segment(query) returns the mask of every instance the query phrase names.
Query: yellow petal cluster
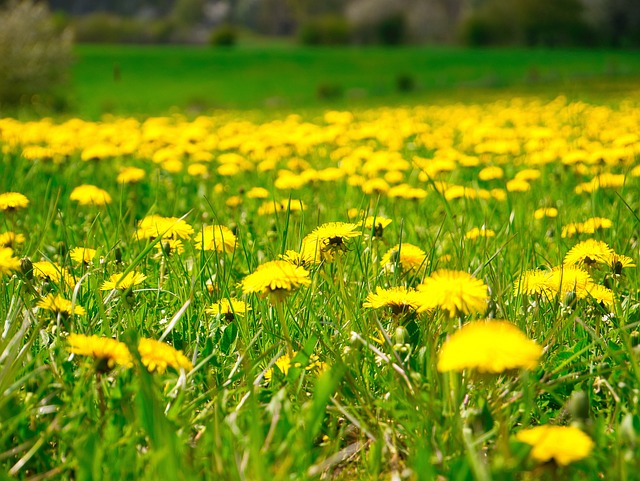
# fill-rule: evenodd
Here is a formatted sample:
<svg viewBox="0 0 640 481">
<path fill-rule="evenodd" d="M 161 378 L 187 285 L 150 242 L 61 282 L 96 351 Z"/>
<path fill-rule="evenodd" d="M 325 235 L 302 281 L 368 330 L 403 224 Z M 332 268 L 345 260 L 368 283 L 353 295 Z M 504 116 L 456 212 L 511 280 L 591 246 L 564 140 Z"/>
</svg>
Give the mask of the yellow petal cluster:
<svg viewBox="0 0 640 481">
<path fill-rule="evenodd" d="M 530 339 L 512 323 L 505 321 L 477 321 L 465 325 L 453 334 L 444 344 L 438 354 L 437 369 L 442 372 L 470 369 L 485 373 L 498 373 L 514 369 L 532 369 L 536 367 L 543 352 L 542 347 Z"/>
</svg>

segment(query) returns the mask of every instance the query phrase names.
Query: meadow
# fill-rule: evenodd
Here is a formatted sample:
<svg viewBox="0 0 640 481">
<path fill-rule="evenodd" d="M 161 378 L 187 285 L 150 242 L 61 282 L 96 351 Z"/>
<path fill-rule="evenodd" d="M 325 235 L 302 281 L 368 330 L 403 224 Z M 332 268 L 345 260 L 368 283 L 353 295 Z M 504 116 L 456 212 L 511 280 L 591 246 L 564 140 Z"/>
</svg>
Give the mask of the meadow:
<svg viewBox="0 0 640 481">
<path fill-rule="evenodd" d="M 487 101 L 508 94 L 512 96 L 535 95 L 551 100 L 560 92 L 574 100 L 605 101 L 622 97 L 640 85 L 640 58 L 635 51 L 616 50 L 529 50 L 513 48 L 478 50 L 439 47 L 371 48 L 304 48 L 284 45 L 264 47 L 250 43 L 229 49 L 217 48 L 81 45 L 77 47 L 73 76 L 71 107 L 82 117 L 96 120 L 104 113 L 146 116 L 168 114 L 175 106 L 179 112 L 201 113 L 211 109 L 266 109 L 270 111 L 366 107 L 420 102 L 439 103 L 462 100 L 468 102 Z"/>
<path fill-rule="evenodd" d="M 0 349 L 0 468 L 5 479 L 439 480 L 638 479 L 637 460 L 640 453 L 638 248 L 640 109 L 631 89 L 632 72 L 600 101 L 551 94 L 559 85 L 546 85 L 544 95 L 513 96 L 530 61 L 519 56 L 506 92 L 494 91 L 486 101 L 461 100 L 444 86 L 436 103 L 422 101 L 429 92 L 389 93 L 348 108 L 339 99 L 326 109 L 310 87 L 317 81 L 288 75 L 281 88 L 292 108 L 256 111 L 273 90 L 252 90 L 230 73 L 225 93 L 235 108 L 189 113 L 183 101 L 192 93 L 166 87 L 167 97 L 157 97 L 158 88 L 177 80 L 147 75 L 147 90 L 110 90 L 95 77 L 94 99 L 75 116 L 30 120 L 0 119 L 2 177 L 0 181 L 0 311 L 3 321 Z M 79 100 L 88 99 L 90 75 L 111 64 L 110 49 L 83 48 L 94 55 L 94 67 L 78 64 Z M 364 70 L 353 71 L 353 89 L 377 81 Z M 118 101 L 115 114 L 97 119 L 110 95 Z M 389 79 L 401 69 L 411 49 L 386 70 Z M 581 52 L 593 69 L 606 54 Z M 119 56 L 122 86 L 132 68 Z M 634 60 L 623 52 L 615 61 L 633 70 Z M 348 67 L 330 74 L 347 80 Z M 193 58 L 211 53 L 194 49 Z"/>
</svg>

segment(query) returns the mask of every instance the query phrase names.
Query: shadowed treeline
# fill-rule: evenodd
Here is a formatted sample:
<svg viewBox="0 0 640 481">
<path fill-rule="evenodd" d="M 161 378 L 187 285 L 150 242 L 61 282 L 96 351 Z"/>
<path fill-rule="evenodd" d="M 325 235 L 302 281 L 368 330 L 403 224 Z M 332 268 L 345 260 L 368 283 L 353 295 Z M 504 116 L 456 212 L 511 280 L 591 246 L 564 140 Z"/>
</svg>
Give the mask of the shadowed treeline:
<svg viewBox="0 0 640 481">
<path fill-rule="evenodd" d="M 77 38 L 80 42 L 123 43 L 210 43 L 228 45 L 247 35 L 253 35 L 294 39 L 305 44 L 380 44 L 429 43 L 474 45 L 591 46 L 627 47 L 640 45 L 640 3 L 634 0 L 444 0 L 331 0 L 321 2 L 309 0 L 138 0 L 132 1 L 50 0 L 48 5 L 66 22 L 75 29 Z"/>
</svg>

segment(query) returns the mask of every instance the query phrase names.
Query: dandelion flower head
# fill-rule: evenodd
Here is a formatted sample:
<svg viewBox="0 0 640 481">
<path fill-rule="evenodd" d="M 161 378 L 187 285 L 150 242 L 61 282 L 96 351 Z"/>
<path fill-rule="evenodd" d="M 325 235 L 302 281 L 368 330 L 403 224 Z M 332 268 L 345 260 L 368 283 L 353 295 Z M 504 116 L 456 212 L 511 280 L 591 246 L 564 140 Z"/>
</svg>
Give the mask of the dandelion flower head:
<svg viewBox="0 0 640 481">
<path fill-rule="evenodd" d="M 536 367 L 542 354 L 542 347 L 530 339 L 512 323 L 505 321 L 477 321 L 465 325 L 453 334 L 443 345 L 438 355 L 437 369 L 441 372 L 452 371 L 461 371 L 465 369 L 473 369 L 483 373 L 499 373 L 513 369 L 531 369 Z"/>
<path fill-rule="evenodd" d="M 529 455 L 536 461 L 543 463 L 553 460 L 560 466 L 565 466 L 585 458 L 590 455 L 594 447 L 594 443 L 592 439 L 577 427 L 569 426 L 542 425 L 535 427 L 519 431 L 516 435 L 516 439 L 521 442 L 531 445 L 532 449 Z"/>
<path fill-rule="evenodd" d="M 403 286 L 388 288 L 386 289 L 378 286 L 375 293 L 369 293 L 362 307 L 378 309 L 378 308 L 389 307 L 394 314 L 398 314 L 409 311 L 415 311 L 421 305 L 416 291 Z"/>
<path fill-rule="evenodd" d="M 138 225 L 138 228 L 134 236 L 139 239 L 154 239 L 158 237 L 180 239 L 188 239 L 194 232 L 193 227 L 182 219 L 174 217 L 164 217 L 157 215 L 150 215 L 141 220 Z"/>
<path fill-rule="evenodd" d="M 584 266 L 590 267 L 596 264 L 606 264 L 611 256 L 614 252 L 606 243 L 592 239 L 588 239 L 574 246 L 566 255 L 564 259 L 564 264 Z"/>
<path fill-rule="evenodd" d="M 427 255 L 423 250 L 416 246 L 408 243 L 402 243 L 394 246 L 387 251 L 382 258 L 381 263 L 385 270 L 393 272 L 397 264 L 403 272 L 418 271 L 425 267 L 427 260 Z"/>
<path fill-rule="evenodd" d="M 114 339 L 92 335 L 88 336 L 80 334 L 70 334 L 67 339 L 69 352 L 79 355 L 92 357 L 99 361 L 105 362 L 108 368 L 112 368 L 116 365 L 120 365 L 128 367 L 132 365 L 132 358 L 130 352 L 125 344 Z"/>
<path fill-rule="evenodd" d="M 7 212 L 18 210 L 18 209 L 27 207 L 29 203 L 29 199 L 21 193 L 11 192 L 7 192 L 0 195 L 0 211 Z"/>
<path fill-rule="evenodd" d="M 230 253 L 234 251 L 236 243 L 236 237 L 230 229 L 225 226 L 219 225 L 211 225 L 203 228 L 201 234 L 196 236 L 196 240 L 195 247 L 200 250 L 210 251 L 225 252 Z"/>
<path fill-rule="evenodd" d="M 303 239 L 303 243 L 312 247 L 315 245 L 315 250 L 320 253 L 323 259 L 330 261 L 334 259 L 336 253 L 346 250 L 348 239 L 360 236 L 361 234 L 358 224 L 339 222 L 329 222 L 318 227 Z"/>
<path fill-rule="evenodd" d="M 165 343 L 150 339 L 143 338 L 139 341 L 138 350 L 140 354 L 143 365 L 151 372 L 157 371 L 160 375 L 166 371 L 167 367 L 171 367 L 178 371 L 182 369 L 189 371 L 194 368 L 192 364 L 182 352 Z"/>
<path fill-rule="evenodd" d="M 25 242 L 25 236 L 22 234 L 17 234 L 10 231 L 0 234 L 0 247 L 8 247 L 12 248 L 12 249 Z"/>
<path fill-rule="evenodd" d="M 111 196 L 104 190 L 97 187 L 97 186 L 85 184 L 74 188 L 70 195 L 70 199 L 76 201 L 81 205 L 103 206 L 112 202 Z"/>
<path fill-rule="evenodd" d="M 13 256 L 13 250 L 8 247 L 0 247 L 0 274 L 5 274 L 10 275 L 14 271 L 18 271 L 20 268 L 20 260 Z"/>
<path fill-rule="evenodd" d="M 277 260 L 264 263 L 258 267 L 255 271 L 244 278 L 241 283 L 242 288 L 245 293 L 254 293 L 264 295 L 276 294 L 285 294 L 295 290 L 302 286 L 307 286 L 311 284 L 311 280 L 308 271 L 302 267 L 295 265 L 283 260 Z"/>
<path fill-rule="evenodd" d="M 37 302 L 37 306 L 46 310 L 48 310 L 56 314 L 62 314 L 68 316 L 72 314 L 79 315 L 85 315 L 86 313 L 85 309 L 79 305 L 73 305 L 72 301 L 65 299 L 59 295 L 48 294 L 46 297 Z"/>
<path fill-rule="evenodd" d="M 220 315 L 231 321 L 237 316 L 244 316 L 247 312 L 251 310 L 251 307 L 247 305 L 244 301 L 234 298 L 223 298 L 206 309 L 207 314 L 215 315 Z"/>
<path fill-rule="evenodd" d="M 123 291 L 140 284 L 148 277 L 144 274 L 131 271 L 125 275 L 121 274 L 115 274 L 111 275 L 109 280 L 104 282 L 100 288 L 100 290 L 106 291 L 116 289 Z"/>
<path fill-rule="evenodd" d="M 420 295 L 421 306 L 419 312 L 430 309 L 439 308 L 449 313 L 450 317 L 466 314 L 483 313 L 486 309 L 489 298 L 487 285 L 482 281 L 463 271 L 440 269 L 424 280 L 417 288 Z"/>
</svg>

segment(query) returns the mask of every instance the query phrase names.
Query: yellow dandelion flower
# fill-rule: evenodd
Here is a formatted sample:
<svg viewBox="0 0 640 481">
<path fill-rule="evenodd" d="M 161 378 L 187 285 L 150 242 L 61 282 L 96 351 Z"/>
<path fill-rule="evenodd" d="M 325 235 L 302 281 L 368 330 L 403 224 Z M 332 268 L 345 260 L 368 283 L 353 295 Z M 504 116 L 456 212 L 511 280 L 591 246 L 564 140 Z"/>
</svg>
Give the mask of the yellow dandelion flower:
<svg viewBox="0 0 640 481">
<path fill-rule="evenodd" d="M 636 267 L 634 259 L 625 255 L 618 254 L 614 252 L 606 259 L 606 264 L 610 267 L 613 272 L 620 275 L 622 269 L 630 267 Z"/>
<path fill-rule="evenodd" d="M 228 207 L 234 208 L 240 206 L 243 202 L 243 198 L 238 195 L 234 195 L 236 196 L 231 196 L 225 201 L 225 205 Z"/>
<path fill-rule="evenodd" d="M 178 173 L 182 171 L 184 165 L 182 161 L 178 159 L 170 159 L 161 163 L 162 169 L 169 173 Z"/>
<path fill-rule="evenodd" d="M 247 198 L 254 199 L 265 199 L 269 197 L 269 192 L 267 189 L 260 187 L 252 187 L 246 194 Z"/>
<path fill-rule="evenodd" d="M 10 212 L 15 211 L 19 209 L 27 207 L 29 203 L 29 199 L 21 193 L 11 192 L 7 192 L 0 195 L 0 211 L 6 212 Z"/>
<path fill-rule="evenodd" d="M 125 275 L 121 274 L 114 274 L 110 276 L 110 280 L 104 282 L 100 288 L 100 290 L 107 291 L 115 289 L 123 291 L 140 284 L 148 277 L 144 274 L 131 271 Z"/>
<path fill-rule="evenodd" d="M 472 369 L 485 373 L 499 373 L 513 369 L 532 369 L 536 367 L 543 352 L 542 347 L 530 339 L 512 323 L 505 321 L 477 321 L 465 325 L 451 336 L 444 344 L 438 354 L 437 370 L 441 372 L 454 371 L 461 371 L 465 369 Z"/>
<path fill-rule="evenodd" d="M 535 461 L 543 463 L 553 460 L 557 464 L 561 466 L 565 466 L 585 458 L 590 455 L 595 445 L 591 438 L 578 428 L 571 426 L 542 425 L 533 428 L 522 430 L 516 434 L 516 439 L 521 442 L 531 445 L 532 449 L 530 455 Z"/>
<path fill-rule="evenodd" d="M 116 365 L 120 365 L 128 367 L 132 366 L 132 358 L 130 352 L 125 344 L 114 339 L 103 337 L 99 337 L 94 335 L 90 336 L 71 333 L 67 339 L 69 352 L 79 355 L 91 357 L 104 364 L 110 369 Z"/>
<path fill-rule="evenodd" d="M 526 180 L 520 179 L 516 179 L 514 178 L 506 183 L 506 190 L 509 192 L 526 192 L 530 190 L 530 184 Z"/>
<path fill-rule="evenodd" d="M 558 210 L 555 208 L 540 208 L 535 211 L 534 212 L 534 219 L 539 220 L 546 217 L 551 218 L 555 218 L 558 214 Z"/>
<path fill-rule="evenodd" d="M 10 275 L 12 272 L 20 270 L 20 259 L 13 257 L 13 250 L 8 247 L 0 247 L 0 274 Z"/>
<path fill-rule="evenodd" d="M 582 224 L 582 233 L 593 234 L 599 230 L 604 229 L 608 229 L 612 227 L 613 223 L 610 219 L 599 217 L 595 217 L 586 220 Z"/>
<path fill-rule="evenodd" d="M 418 310 L 420 312 L 434 308 L 438 308 L 448 312 L 451 317 L 466 314 L 483 313 L 486 309 L 489 298 L 487 285 L 481 280 L 475 278 L 466 272 L 440 269 L 424 280 L 417 288 L 421 305 Z"/>
<path fill-rule="evenodd" d="M 446 188 L 444 192 L 444 196 L 446 200 L 451 200 L 463 198 L 470 199 L 476 199 L 478 196 L 477 191 L 474 189 L 466 187 L 459 185 L 451 185 Z"/>
<path fill-rule="evenodd" d="M 320 253 L 318 252 L 316 243 L 303 243 L 300 250 L 301 251 L 287 250 L 284 255 L 279 256 L 281 259 L 298 266 L 308 266 L 320 263 L 321 259 Z"/>
<path fill-rule="evenodd" d="M 7 247 L 14 248 L 19 245 L 24 243 L 26 239 L 23 234 L 17 234 L 10 231 L 0 234 L 0 247 Z"/>
<path fill-rule="evenodd" d="M 387 192 L 390 188 L 389 184 L 385 180 L 381 178 L 374 178 L 364 182 L 360 187 L 363 193 L 368 194 L 382 194 Z"/>
<path fill-rule="evenodd" d="M 103 206 L 112 202 L 111 196 L 104 190 L 97 187 L 97 186 L 85 184 L 74 188 L 70 195 L 70 199 L 76 201 L 81 205 Z"/>
<path fill-rule="evenodd" d="M 283 376 L 287 376 L 288 372 L 292 367 L 299 368 L 303 366 L 303 363 L 299 362 L 294 362 L 298 356 L 298 352 L 294 351 L 290 354 L 284 354 L 275 361 L 275 365 L 282 374 Z M 326 365 L 326 363 L 320 361 L 318 356 L 314 354 L 311 354 L 305 364 L 304 371 L 311 371 L 315 370 L 320 371 L 324 369 Z M 267 384 L 271 382 L 273 378 L 274 372 L 273 368 L 271 368 L 265 372 L 264 379 Z"/>
<path fill-rule="evenodd" d="M 267 215 L 282 212 L 299 212 L 304 211 L 305 207 L 304 203 L 300 200 L 291 199 L 291 201 L 284 201 L 280 202 L 276 201 L 268 201 L 263 203 L 258 209 L 258 215 Z"/>
<path fill-rule="evenodd" d="M 167 238 L 155 244 L 155 248 L 158 252 L 163 254 L 169 256 L 173 255 L 174 253 L 181 254 L 184 252 L 184 247 L 182 241 L 179 239 Z"/>
<path fill-rule="evenodd" d="M 498 201 L 505 201 L 507 198 L 507 194 L 505 190 L 500 188 L 490 189 L 490 196 L 494 199 Z"/>
<path fill-rule="evenodd" d="M 409 311 L 415 311 L 420 306 L 420 302 L 417 296 L 417 292 L 413 289 L 409 289 L 403 286 L 384 289 L 378 286 L 375 293 L 369 293 L 362 307 L 378 309 L 378 308 L 389 307 L 394 314 L 400 314 Z"/>
<path fill-rule="evenodd" d="M 593 298 L 596 302 L 604 304 L 606 306 L 610 307 L 614 305 L 614 294 L 612 290 L 607 288 L 604 286 L 592 283 L 588 283 L 585 287 L 585 289 L 579 293 L 578 298 Z"/>
<path fill-rule="evenodd" d="M 416 246 L 408 243 L 402 243 L 394 246 L 385 253 L 381 260 L 381 265 L 387 270 L 393 272 L 397 264 L 403 272 L 408 272 L 421 270 L 426 266 L 427 260 L 427 255 L 423 250 Z"/>
<path fill-rule="evenodd" d="M 569 292 L 575 292 L 578 297 L 584 297 L 586 286 L 594 283 L 588 272 L 577 266 L 567 265 L 552 268 L 551 275 L 548 280 L 547 286 L 550 292 L 563 296 Z"/>
<path fill-rule="evenodd" d="M 592 239 L 588 239 L 577 244 L 565 254 L 564 264 L 578 265 L 590 267 L 596 264 L 606 264 L 609 259 L 614 252 L 606 243 Z"/>
<path fill-rule="evenodd" d="M 193 369 L 193 365 L 185 355 L 180 351 L 165 343 L 151 339 L 141 338 L 138 345 L 138 350 L 140 354 L 143 365 L 151 372 L 157 371 L 160 375 L 166 371 L 167 367 L 171 367 L 178 371 L 182 369 L 189 371 Z"/>
<path fill-rule="evenodd" d="M 292 366 L 292 360 L 297 353 L 293 351 L 292 355 L 286 354 L 282 355 L 276 360 L 275 365 L 279 370 L 283 376 L 286 376 Z M 273 367 L 265 372 L 264 376 L 265 382 L 270 383 L 273 377 Z M 295 366 L 296 368 L 299 364 Z"/>
<path fill-rule="evenodd" d="M 200 250 L 232 253 L 234 251 L 236 243 L 236 237 L 230 229 L 225 226 L 219 225 L 211 225 L 203 228 L 201 232 L 196 237 L 195 247 Z"/>
<path fill-rule="evenodd" d="M 528 294 L 530 295 L 539 294 L 555 295 L 555 292 L 551 292 L 549 285 L 550 279 L 552 275 L 552 270 L 536 269 L 526 271 L 514 285 L 514 294 Z"/>
<path fill-rule="evenodd" d="M 207 177 L 208 173 L 208 168 L 206 165 L 199 163 L 193 163 L 188 166 L 187 171 L 188 175 L 192 177 Z"/>
<path fill-rule="evenodd" d="M 126 167 L 121 169 L 117 177 L 117 184 L 128 184 L 137 183 L 144 179 L 146 175 L 145 171 L 143 169 L 134 167 Z"/>
<path fill-rule="evenodd" d="M 247 312 L 251 310 L 251 307 L 247 305 L 244 301 L 234 298 L 223 298 L 206 309 L 206 313 L 213 315 L 220 315 L 228 321 L 232 321 L 237 316 L 244 316 Z"/>
<path fill-rule="evenodd" d="M 361 222 L 365 232 L 373 232 L 374 237 L 381 237 L 383 234 L 385 228 L 392 223 L 392 220 L 382 216 L 368 216 Z"/>
<path fill-rule="evenodd" d="M 600 230 L 612 228 L 613 223 L 610 219 L 598 217 L 588 219 L 582 223 L 571 223 L 562 227 L 562 237 L 572 237 L 573 235 L 582 233 L 589 234 L 593 234 Z"/>
<path fill-rule="evenodd" d="M 33 273 L 36 278 L 53 282 L 59 284 L 64 283 L 71 287 L 75 286 L 75 280 L 68 270 L 58 265 L 59 264 L 46 261 L 40 261 L 33 264 Z"/>
<path fill-rule="evenodd" d="M 469 240 L 474 240 L 480 237 L 485 238 L 491 237 L 495 237 L 495 231 L 490 229 L 486 229 L 484 226 L 480 228 L 475 227 L 470 230 L 465 234 L 465 238 Z"/>
<path fill-rule="evenodd" d="M 540 170 L 534 169 L 524 169 L 524 170 L 517 172 L 514 178 L 520 180 L 529 181 L 536 180 L 540 178 L 542 174 Z"/>
<path fill-rule="evenodd" d="M 357 224 L 340 222 L 332 222 L 321 225 L 315 229 L 303 239 L 303 245 L 308 246 L 313 251 L 319 252 L 321 256 L 324 260 L 330 261 L 334 259 L 336 254 L 346 250 L 348 239 L 360 236 L 361 232 Z"/>
<path fill-rule="evenodd" d="M 69 254 L 71 259 L 75 262 L 79 264 L 88 264 L 92 262 L 98 252 L 94 249 L 83 247 L 76 247 L 71 250 Z"/>
<path fill-rule="evenodd" d="M 68 316 L 72 314 L 79 315 L 85 315 L 86 313 L 85 309 L 81 306 L 77 305 L 73 306 L 72 301 L 64 299 L 62 296 L 58 295 L 48 294 L 46 297 L 37 302 L 36 306 L 50 311 L 56 314 L 62 314 Z"/>
<path fill-rule="evenodd" d="M 244 278 L 241 283 L 242 288 L 245 293 L 254 293 L 262 295 L 274 295 L 277 301 L 282 296 L 287 294 L 297 289 L 302 286 L 307 286 L 311 284 L 311 280 L 309 276 L 309 272 L 302 267 L 295 265 L 283 260 L 277 260 L 264 263 L 259 266 L 255 271 Z"/>
<path fill-rule="evenodd" d="M 497 166 L 489 166 L 484 168 L 479 172 L 478 177 L 481 180 L 486 181 L 503 178 L 504 174 L 503 169 Z"/>
<path fill-rule="evenodd" d="M 154 239 L 161 236 L 164 238 L 185 239 L 190 237 L 194 232 L 194 228 L 182 219 L 174 217 L 164 217 L 157 215 L 152 215 L 146 217 L 139 222 L 138 228 L 133 236 L 139 239 Z"/>
</svg>

